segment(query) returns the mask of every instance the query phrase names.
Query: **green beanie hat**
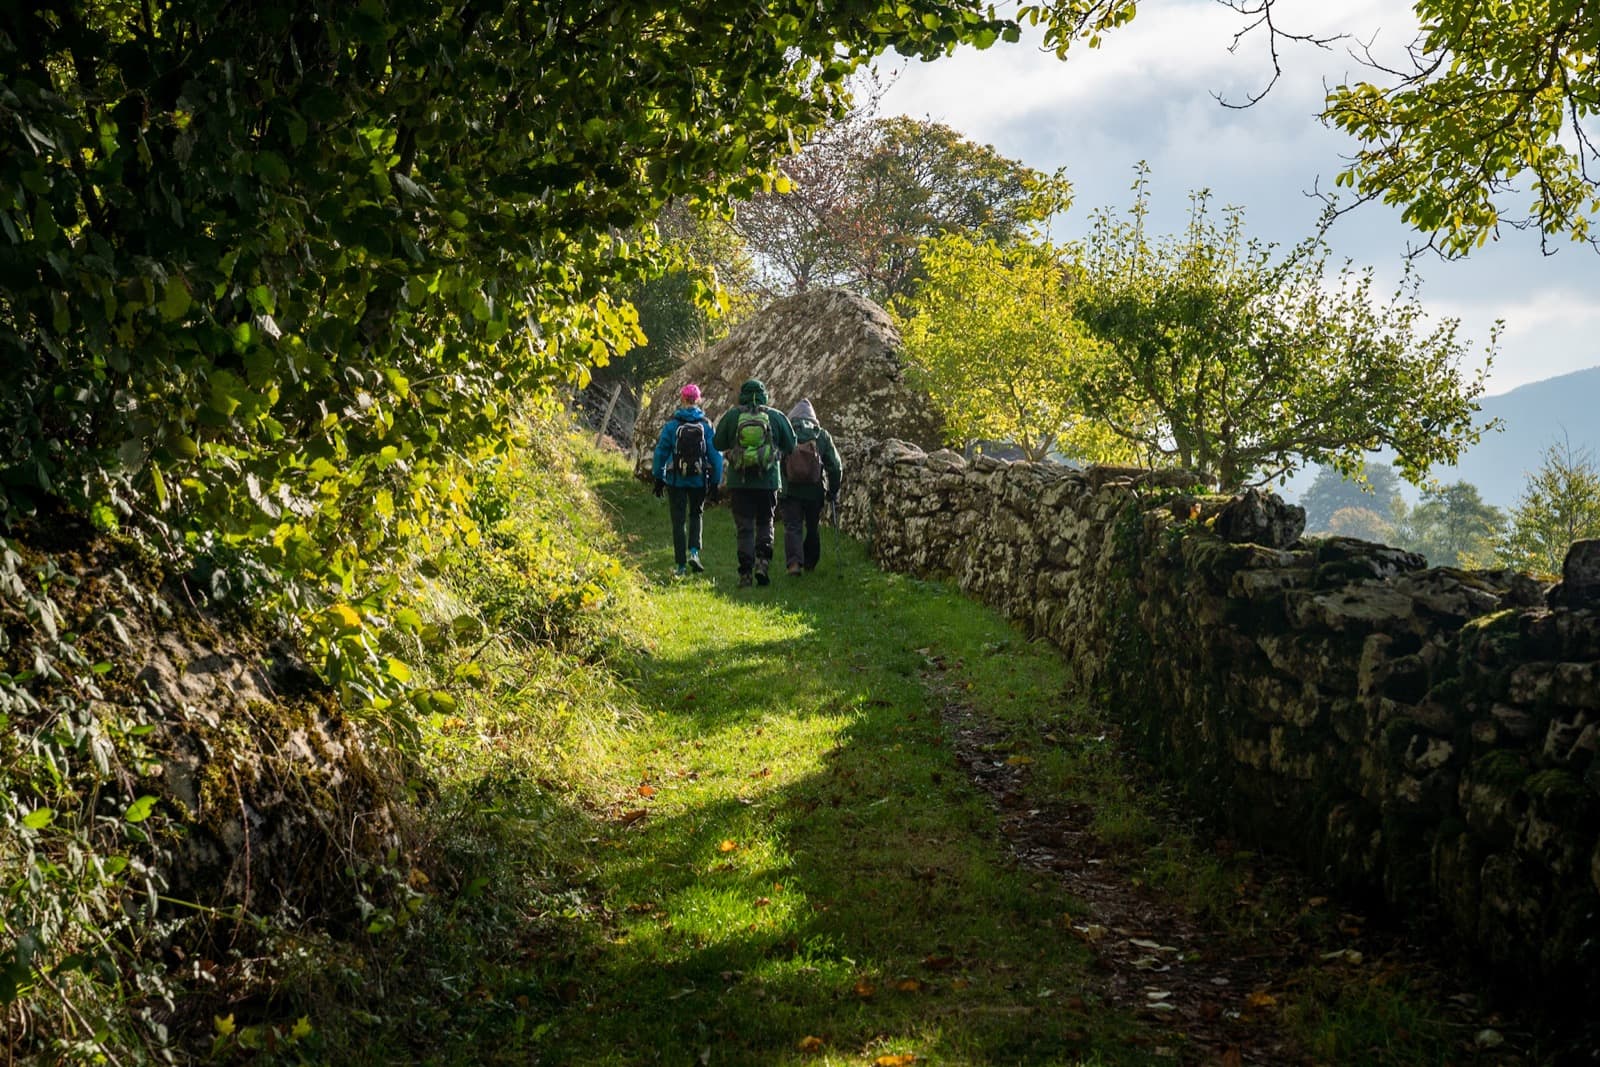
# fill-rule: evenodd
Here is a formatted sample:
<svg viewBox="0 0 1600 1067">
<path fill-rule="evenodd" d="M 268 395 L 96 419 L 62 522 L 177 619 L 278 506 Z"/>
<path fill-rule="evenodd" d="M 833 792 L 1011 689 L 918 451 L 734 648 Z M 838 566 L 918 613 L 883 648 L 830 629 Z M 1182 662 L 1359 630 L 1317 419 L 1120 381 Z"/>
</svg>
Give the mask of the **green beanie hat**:
<svg viewBox="0 0 1600 1067">
<path fill-rule="evenodd" d="M 768 404 L 768 395 L 764 385 L 760 380 L 752 378 L 744 382 L 740 391 L 740 403 L 764 405 Z"/>
</svg>

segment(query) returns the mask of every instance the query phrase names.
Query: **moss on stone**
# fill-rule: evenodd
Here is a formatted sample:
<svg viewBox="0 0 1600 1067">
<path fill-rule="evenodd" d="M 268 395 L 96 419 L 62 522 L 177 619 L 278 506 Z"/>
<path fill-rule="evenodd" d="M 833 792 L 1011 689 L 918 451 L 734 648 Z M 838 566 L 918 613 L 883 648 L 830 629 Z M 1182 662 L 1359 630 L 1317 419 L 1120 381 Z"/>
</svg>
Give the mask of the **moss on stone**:
<svg viewBox="0 0 1600 1067">
<path fill-rule="evenodd" d="M 1546 810 L 1572 810 L 1588 802 L 1588 794 L 1577 775 L 1569 771 L 1558 769 L 1550 769 L 1531 774 L 1523 784 L 1524 790 Z"/>
<path fill-rule="evenodd" d="M 1519 755 L 1515 751 L 1501 749 L 1488 752 L 1471 763 L 1469 774 L 1474 781 L 1510 789 L 1520 786 L 1528 777 L 1530 772 Z"/>
</svg>

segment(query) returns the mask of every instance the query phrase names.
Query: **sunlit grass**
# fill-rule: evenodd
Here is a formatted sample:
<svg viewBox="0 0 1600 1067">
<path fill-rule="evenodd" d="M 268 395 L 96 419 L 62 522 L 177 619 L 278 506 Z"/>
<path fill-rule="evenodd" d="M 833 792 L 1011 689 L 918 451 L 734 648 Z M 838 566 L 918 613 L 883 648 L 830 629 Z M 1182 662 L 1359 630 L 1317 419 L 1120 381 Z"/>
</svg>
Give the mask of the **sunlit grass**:
<svg viewBox="0 0 1600 1067">
<path fill-rule="evenodd" d="M 461 837 L 448 846 L 459 880 L 447 914 L 437 910 L 404 979 L 434 984 L 398 994 L 400 1003 L 353 1059 L 364 1062 L 662 1064 L 871 1064 L 879 1057 L 914 1056 L 917 1064 L 1153 1064 L 1205 1058 L 1181 1033 L 1107 1004 L 1091 952 L 1068 928 L 1085 907 L 1051 877 L 1015 864 L 994 809 L 953 756 L 946 704 L 981 723 L 994 759 L 1026 759 L 1029 797 L 1084 807 L 1097 837 L 1130 879 L 1211 923 L 1222 937 L 1252 937 L 1296 901 L 1240 899 L 1247 856 L 1221 857 L 1174 819 L 1129 764 L 1100 713 L 1068 695 L 1068 670 L 1058 655 L 941 584 L 880 572 L 856 543 L 826 534 L 822 566 L 798 581 L 776 572 L 770 588 L 736 589 L 731 520 L 724 508 L 706 514 L 705 576 L 674 578 L 665 510 L 616 458 L 589 454 L 583 460 L 644 593 L 626 604 L 626 653 L 587 663 L 530 648 L 505 650 L 524 669 L 524 684 L 473 706 L 454 736 L 437 738 Z M 1425 1013 L 1321 985 L 1301 998 L 1285 997 L 1285 1021 L 1332 1062 L 1383 1047 L 1372 1034 L 1388 1020 L 1425 1031 Z M 1408 1053 L 1374 1053 L 1373 1063 L 1434 1062 Z M 461 995 L 441 1005 L 440 983 Z"/>
</svg>

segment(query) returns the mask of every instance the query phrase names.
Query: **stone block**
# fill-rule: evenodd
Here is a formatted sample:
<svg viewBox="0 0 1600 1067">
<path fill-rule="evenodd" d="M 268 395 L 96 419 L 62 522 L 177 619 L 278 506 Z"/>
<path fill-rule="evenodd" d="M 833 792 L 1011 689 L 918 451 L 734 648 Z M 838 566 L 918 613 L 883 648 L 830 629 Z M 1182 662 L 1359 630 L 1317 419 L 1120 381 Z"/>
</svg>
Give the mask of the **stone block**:
<svg viewBox="0 0 1600 1067">
<path fill-rule="evenodd" d="M 1600 539 L 1585 539 L 1573 543 L 1569 548 L 1563 564 L 1562 580 L 1550 591 L 1548 599 L 1552 607 L 1561 606 L 1572 608 L 1600 608 Z"/>
<path fill-rule="evenodd" d="M 1553 718 L 1548 725 L 1542 750 L 1543 760 L 1556 767 L 1580 772 L 1586 769 L 1594 757 L 1600 741 L 1600 726 L 1585 712 L 1579 711 Z"/>
<path fill-rule="evenodd" d="M 1218 536 L 1232 543 L 1251 543 L 1274 548 L 1286 548 L 1299 540 L 1305 525 L 1304 508 L 1286 503 L 1275 494 L 1252 488 L 1237 496 L 1219 511 L 1213 524 Z"/>
<path fill-rule="evenodd" d="M 1558 663 L 1553 666 L 1549 698 L 1559 707 L 1581 709 L 1600 709 L 1600 663 L 1590 662 L 1586 663 Z"/>
<path fill-rule="evenodd" d="M 1375 582 L 1363 582 L 1327 592 L 1294 591 L 1287 594 L 1287 604 L 1292 624 L 1306 630 L 1325 629 L 1340 633 L 1396 632 L 1410 628 L 1413 610 L 1412 599 L 1387 585 Z"/>
</svg>

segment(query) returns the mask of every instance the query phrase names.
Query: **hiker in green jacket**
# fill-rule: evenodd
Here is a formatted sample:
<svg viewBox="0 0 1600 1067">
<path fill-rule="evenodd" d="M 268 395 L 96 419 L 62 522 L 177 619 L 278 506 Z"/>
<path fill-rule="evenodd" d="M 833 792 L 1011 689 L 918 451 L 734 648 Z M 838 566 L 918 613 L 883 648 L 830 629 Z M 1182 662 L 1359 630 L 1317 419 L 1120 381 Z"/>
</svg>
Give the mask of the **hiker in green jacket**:
<svg viewBox="0 0 1600 1067">
<path fill-rule="evenodd" d="M 831 436 L 821 425 L 809 400 L 804 398 L 787 413 L 798 443 L 782 464 L 783 486 L 780 501 L 780 511 L 785 530 L 784 544 L 787 573 L 796 578 L 814 569 L 820 557 L 821 542 L 819 528 L 824 502 L 837 503 L 842 476 L 842 465 Z"/>
<path fill-rule="evenodd" d="M 736 528 L 740 588 L 747 587 L 752 581 L 767 586 L 774 539 L 773 526 L 777 495 L 782 486 L 781 462 L 796 446 L 795 433 L 783 413 L 767 405 L 768 398 L 763 382 L 750 378 L 741 387 L 738 405 L 726 412 L 718 422 L 712 443 L 724 455 L 726 484 Z"/>
</svg>

